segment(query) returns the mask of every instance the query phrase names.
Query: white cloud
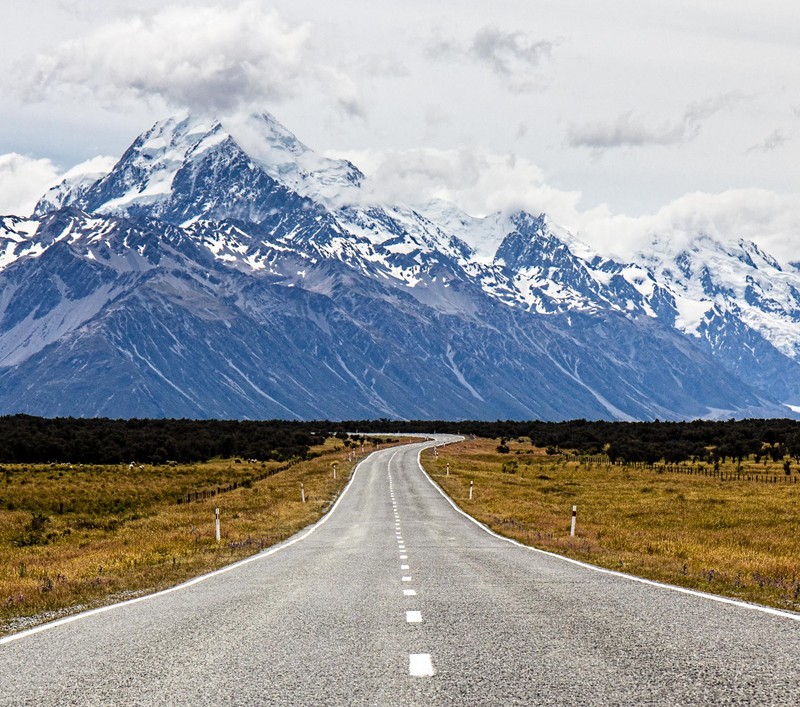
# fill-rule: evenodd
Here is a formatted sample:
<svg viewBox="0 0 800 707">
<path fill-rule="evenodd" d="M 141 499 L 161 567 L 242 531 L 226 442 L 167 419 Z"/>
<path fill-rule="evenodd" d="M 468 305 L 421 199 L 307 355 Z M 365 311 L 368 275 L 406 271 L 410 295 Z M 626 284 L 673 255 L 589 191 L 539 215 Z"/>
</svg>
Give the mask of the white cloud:
<svg viewBox="0 0 800 707">
<path fill-rule="evenodd" d="M 46 190 L 59 180 L 59 169 L 48 159 L 37 159 L 14 153 L 0 155 L 0 214 L 6 215 L 29 216 L 36 203 Z"/>
<path fill-rule="evenodd" d="M 648 125 L 630 111 L 622 114 L 610 122 L 597 122 L 571 126 L 568 132 L 568 144 L 572 147 L 588 147 L 597 154 L 618 147 L 639 147 L 653 145 L 670 145 L 679 144 L 690 140 L 698 135 L 705 120 L 717 113 L 732 106 L 745 98 L 741 92 L 733 91 L 688 105 L 679 120 L 664 122 L 658 126 Z"/>
<path fill-rule="evenodd" d="M 338 152 L 329 156 L 349 159 L 368 175 L 367 191 L 370 199 L 411 204 L 423 204 L 432 198 L 449 201 L 473 216 L 525 210 L 535 214 L 545 212 L 553 223 L 563 227 L 601 253 L 624 259 L 650 245 L 654 237 L 668 238 L 686 247 L 699 235 L 708 235 L 726 242 L 742 239 L 752 240 L 783 263 L 800 260 L 797 235 L 800 231 L 800 196 L 788 196 L 761 189 L 740 189 L 714 193 L 691 193 L 673 201 L 654 213 L 635 217 L 615 213 L 604 203 L 588 210 L 581 206 L 581 192 L 561 190 L 550 185 L 544 172 L 530 161 L 474 148 L 464 148 L 457 150 L 360 151 Z"/>
<path fill-rule="evenodd" d="M 583 240 L 602 253 L 624 259 L 636 252 L 648 250 L 655 239 L 668 239 L 676 249 L 689 248 L 696 238 L 704 235 L 729 243 L 742 239 L 754 242 L 784 265 L 798 260 L 798 234 L 800 230 L 800 196 L 784 195 L 761 189 L 736 189 L 717 193 L 698 192 L 685 195 L 667 204 L 654 213 L 633 217 L 612 213 L 605 205 L 589 211 L 573 213 L 573 221 L 563 224 Z"/>
<path fill-rule="evenodd" d="M 574 211 L 581 194 L 555 189 L 546 184 L 542 170 L 529 161 L 510 154 L 501 155 L 477 148 L 462 148 L 453 150 L 419 149 L 400 151 L 352 151 L 329 153 L 334 157 L 349 159 L 370 177 L 366 186 L 369 198 L 384 202 L 422 203 L 432 199 L 441 199 L 453 202 L 472 215 L 483 215 L 499 211 L 505 212 L 523 209 L 549 212 L 556 217 Z"/>
<path fill-rule="evenodd" d="M 115 105 L 121 101 L 161 98 L 171 105 L 214 113 L 233 110 L 245 104 L 269 105 L 306 91 L 322 91 L 349 114 L 361 114 L 357 88 L 350 78 L 337 69 L 314 60 L 311 44 L 311 30 L 308 24 L 291 26 L 274 11 L 265 9 L 260 2 L 249 0 L 233 6 L 221 5 L 208 7 L 168 6 L 148 16 L 141 15 L 116 20 L 100 27 L 86 37 L 65 42 L 36 58 L 24 81 L 26 96 L 32 101 L 82 90 L 108 104 Z"/>
<path fill-rule="evenodd" d="M 537 69 L 545 60 L 550 58 L 554 42 L 534 38 L 522 31 L 509 31 L 486 25 L 466 41 L 438 36 L 428 44 L 428 56 L 438 59 L 468 59 L 486 66 L 496 74 L 507 80 L 511 88 L 519 91 L 533 87 L 531 79 L 533 70 Z"/>
<path fill-rule="evenodd" d="M 33 158 L 15 153 L 0 155 L 0 214 L 6 215 L 29 216 L 40 199 L 50 188 L 55 186 L 65 179 L 76 181 L 87 180 L 93 181 L 111 170 L 118 158 L 106 156 L 94 157 L 63 172 L 51 160 Z"/>
<path fill-rule="evenodd" d="M 111 156 L 96 156 L 71 168 L 61 175 L 60 179 L 98 178 L 110 172 L 117 162 L 118 158 Z"/>
</svg>

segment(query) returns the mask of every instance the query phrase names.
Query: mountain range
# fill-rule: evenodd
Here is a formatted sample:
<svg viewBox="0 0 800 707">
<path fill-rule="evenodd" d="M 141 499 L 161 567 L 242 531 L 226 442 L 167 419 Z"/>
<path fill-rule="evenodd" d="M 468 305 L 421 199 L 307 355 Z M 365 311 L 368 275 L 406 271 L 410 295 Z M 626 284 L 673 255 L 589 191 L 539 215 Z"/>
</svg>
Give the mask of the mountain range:
<svg viewBox="0 0 800 707">
<path fill-rule="evenodd" d="M 599 419 L 629 420 L 796 416 L 800 410 L 800 268 L 779 262 L 747 240 L 720 241 L 702 233 L 680 246 L 663 235 L 625 262 L 600 256 L 542 213 L 517 212 L 474 217 L 441 200 L 416 205 L 378 202 L 358 166 L 318 155 L 267 113 L 224 122 L 183 114 L 160 122 L 138 137 L 108 173 L 74 174 L 44 194 L 31 216 L 0 216 L 0 414 L 24 413 L 51 416 L 238 418 Z"/>
</svg>

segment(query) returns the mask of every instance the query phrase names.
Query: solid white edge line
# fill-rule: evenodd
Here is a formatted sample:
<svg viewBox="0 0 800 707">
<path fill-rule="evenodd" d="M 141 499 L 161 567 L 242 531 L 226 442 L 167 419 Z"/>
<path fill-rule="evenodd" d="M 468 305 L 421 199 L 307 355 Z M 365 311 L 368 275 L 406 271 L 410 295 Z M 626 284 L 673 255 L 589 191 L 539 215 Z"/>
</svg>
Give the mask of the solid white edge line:
<svg viewBox="0 0 800 707">
<path fill-rule="evenodd" d="M 421 452 L 435 443 L 430 443 L 420 449 L 417 455 L 418 468 L 431 484 L 456 511 L 490 535 L 498 539 L 532 552 L 540 554 L 596 572 L 667 590 L 759 612 L 773 616 L 789 619 L 796 622 L 800 622 L 800 613 L 789 612 L 760 605 L 656 581 L 604 568 L 533 547 L 503 536 L 497 533 L 458 507 L 455 503 L 432 478 L 423 467 L 421 463 Z M 440 445 L 463 441 L 464 437 L 450 442 L 439 442 Z"/>
<path fill-rule="evenodd" d="M 330 518 L 354 482 L 361 465 L 370 459 L 374 455 L 386 450 L 377 450 L 360 461 L 356 466 L 348 483 L 341 492 L 331 508 L 317 521 L 306 529 L 301 535 L 285 541 L 273 547 L 206 574 L 191 579 L 182 583 L 157 592 L 75 614 L 4 637 L 0 638 L 0 646 L 76 621 L 138 603 L 154 599 L 195 585 L 217 576 L 224 574 L 249 563 L 264 559 L 305 539 L 314 532 Z M 389 465 L 399 451 L 396 450 L 390 459 Z"/>
</svg>

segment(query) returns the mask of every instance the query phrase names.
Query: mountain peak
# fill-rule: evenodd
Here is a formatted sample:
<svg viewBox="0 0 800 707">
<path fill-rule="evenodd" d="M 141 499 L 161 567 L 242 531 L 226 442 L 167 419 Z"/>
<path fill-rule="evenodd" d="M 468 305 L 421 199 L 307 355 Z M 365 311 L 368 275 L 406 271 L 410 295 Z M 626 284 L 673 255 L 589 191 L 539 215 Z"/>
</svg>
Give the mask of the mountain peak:
<svg viewBox="0 0 800 707">
<path fill-rule="evenodd" d="M 364 175 L 349 161 L 326 158 L 312 150 L 267 111 L 248 115 L 231 117 L 223 120 L 223 125 L 240 147 L 274 179 L 301 195 L 328 201 L 346 200 L 347 192 L 361 185 Z"/>
<path fill-rule="evenodd" d="M 59 208 L 74 204 L 90 212 L 126 216 L 148 213 L 161 218 L 165 203 L 174 197 L 175 181 L 179 174 L 198 171 L 191 167 L 198 164 L 213 165 L 212 173 L 202 180 L 192 182 L 191 188 L 220 192 L 220 185 L 215 183 L 214 174 L 230 176 L 224 165 L 236 162 L 302 196 L 325 202 L 346 201 L 348 193 L 360 185 L 364 175 L 348 161 L 329 159 L 315 153 L 270 114 L 266 112 L 220 119 L 197 116 L 184 112 L 159 121 L 137 138 L 113 167 L 99 172 L 70 174 L 40 200 L 35 213 L 40 216 Z M 210 194 L 203 205 L 203 194 L 193 194 L 192 199 L 199 211 L 191 216 L 200 217 L 212 207 Z"/>
</svg>

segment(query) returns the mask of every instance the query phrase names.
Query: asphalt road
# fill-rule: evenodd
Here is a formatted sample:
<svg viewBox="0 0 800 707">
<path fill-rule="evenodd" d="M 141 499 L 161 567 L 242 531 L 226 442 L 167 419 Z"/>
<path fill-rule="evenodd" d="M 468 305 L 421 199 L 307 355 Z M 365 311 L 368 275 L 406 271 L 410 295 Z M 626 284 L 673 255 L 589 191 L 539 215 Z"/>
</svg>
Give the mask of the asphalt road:
<svg viewBox="0 0 800 707">
<path fill-rule="evenodd" d="M 0 704 L 60 705 L 161 704 L 324 705 L 800 704 L 800 615 L 772 614 L 596 570 L 515 545 L 492 536 L 455 509 L 419 469 L 419 444 L 377 452 L 362 462 L 341 501 L 311 533 L 304 531 L 278 549 L 179 589 L 0 643 Z"/>
</svg>

